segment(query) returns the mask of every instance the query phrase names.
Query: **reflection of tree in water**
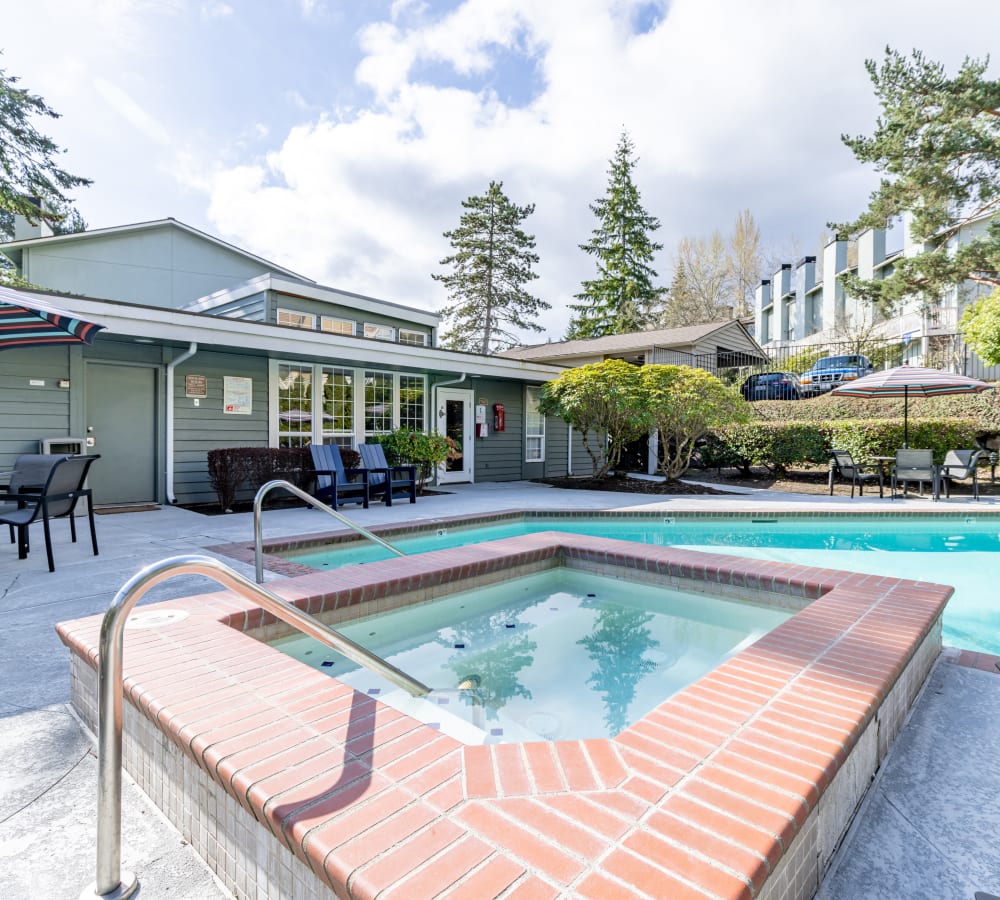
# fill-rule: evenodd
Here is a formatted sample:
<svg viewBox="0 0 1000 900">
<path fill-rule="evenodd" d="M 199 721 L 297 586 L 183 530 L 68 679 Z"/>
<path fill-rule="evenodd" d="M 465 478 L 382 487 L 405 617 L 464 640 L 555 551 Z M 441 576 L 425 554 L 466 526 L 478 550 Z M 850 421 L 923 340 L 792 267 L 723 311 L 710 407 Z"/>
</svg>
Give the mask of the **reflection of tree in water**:
<svg viewBox="0 0 1000 900">
<path fill-rule="evenodd" d="M 517 680 L 518 672 L 532 664 L 537 646 L 523 631 L 533 627 L 519 621 L 509 610 L 500 614 L 480 616 L 461 623 L 454 628 L 454 639 L 438 639 L 439 643 L 450 646 L 456 643 L 464 643 L 468 649 L 458 651 L 459 655 L 446 665 L 456 674 L 456 686 L 472 676 L 478 677 L 478 683 L 464 695 L 467 701 L 485 705 L 487 718 L 496 719 L 496 709 L 502 708 L 513 696 L 531 699 L 531 692 Z M 507 624 L 515 624 L 522 633 L 507 629 Z"/>
<path fill-rule="evenodd" d="M 587 649 L 589 657 L 597 664 L 597 669 L 586 681 L 604 694 L 605 715 L 604 719 L 609 735 L 618 734 L 628 726 L 628 710 L 634 698 L 637 684 L 645 676 L 657 668 L 656 663 L 644 658 L 644 654 L 659 646 L 659 641 L 651 638 L 647 623 L 655 617 L 651 613 L 615 605 L 600 609 L 591 635 L 576 642 Z"/>
</svg>

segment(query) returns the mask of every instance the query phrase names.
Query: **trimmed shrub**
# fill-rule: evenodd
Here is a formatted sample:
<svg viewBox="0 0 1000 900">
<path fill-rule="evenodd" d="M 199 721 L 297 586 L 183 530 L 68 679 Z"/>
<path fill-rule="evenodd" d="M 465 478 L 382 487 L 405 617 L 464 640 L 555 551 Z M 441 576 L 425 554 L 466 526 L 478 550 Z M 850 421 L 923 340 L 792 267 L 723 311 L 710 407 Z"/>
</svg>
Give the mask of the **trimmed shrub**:
<svg viewBox="0 0 1000 900">
<path fill-rule="evenodd" d="M 715 433 L 723 447 L 714 450 L 718 457 L 733 460 L 745 470 L 752 465 L 759 465 L 782 474 L 791 465 L 805 463 L 821 463 L 827 459 L 828 437 L 823 428 L 814 423 L 794 423 L 752 422 L 745 424 L 732 425 Z"/>
<path fill-rule="evenodd" d="M 304 490 L 309 488 L 313 470 L 309 447 L 285 448 L 240 447 L 236 448 L 222 448 L 208 451 L 208 472 L 211 483 L 216 492 L 220 507 L 225 511 L 232 509 L 239 490 L 244 483 L 255 492 L 266 482 L 276 479 L 287 480 Z"/>
<path fill-rule="evenodd" d="M 436 467 L 448 459 L 450 446 L 447 438 L 434 432 L 429 433 L 417 432 L 406 429 L 399 429 L 392 432 L 376 435 L 368 439 L 370 443 L 378 443 L 383 447 L 387 462 L 391 465 L 411 464 L 416 466 L 420 490 L 431 477 Z"/>
</svg>

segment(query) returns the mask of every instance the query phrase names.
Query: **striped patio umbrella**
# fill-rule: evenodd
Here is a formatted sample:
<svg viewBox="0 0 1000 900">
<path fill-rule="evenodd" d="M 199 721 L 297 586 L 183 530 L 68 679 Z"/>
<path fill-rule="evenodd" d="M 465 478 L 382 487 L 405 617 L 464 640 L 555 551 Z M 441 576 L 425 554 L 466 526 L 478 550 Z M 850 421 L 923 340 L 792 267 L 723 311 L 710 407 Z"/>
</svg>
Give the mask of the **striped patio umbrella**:
<svg viewBox="0 0 1000 900">
<path fill-rule="evenodd" d="M 0 350 L 37 345 L 80 343 L 92 344 L 98 330 L 106 327 L 78 318 L 73 314 L 27 294 L 0 286 Z"/>
<path fill-rule="evenodd" d="M 903 365 L 866 376 L 839 386 L 831 392 L 836 395 L 851 396 L 865 398 L 904 397 L 904 448 L 908 448 L 908 399 L 912 396 L 926 397 L 981 392 L 992 389 L 993 385 L 965 376 L 925 367 Z"/>
</svg>

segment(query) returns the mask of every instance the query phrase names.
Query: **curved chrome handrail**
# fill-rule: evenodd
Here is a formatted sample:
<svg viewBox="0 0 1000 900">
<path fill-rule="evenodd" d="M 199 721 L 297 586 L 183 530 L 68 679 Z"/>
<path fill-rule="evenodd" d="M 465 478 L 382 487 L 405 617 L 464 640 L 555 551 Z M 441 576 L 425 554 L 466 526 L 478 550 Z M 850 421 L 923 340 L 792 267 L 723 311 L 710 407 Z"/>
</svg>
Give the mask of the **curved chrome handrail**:
<svg viewBox="0 0 1000 900">
<path fill-rule="evenodd" d="M 415 696 L 426 696 L 430 689 L 388 662 L 323 624 L 307 613 L 212 558 L 190 555 L 169 558 L 150 565 L 133 576 L 116 594 L 102 620 L 99 649 L 98 682 L 99 701 L 98 732 L 97 874 L 93 892 L 86 889 L 83 896 L 111 896 L 118 900 L 131 896 L 139 885 L 133 874 L 121 871 L 121 776 L 123 697 L 123 636 L 126 619 L 138 601 L 148 590 L 176 575 L 195 574 L 205 576 L 259 604 L 271 614 L 330 647 L 360 665 L 370 669 Z"/>
<path fill-rule="evenodd" d="M 277 479 L 262 485 L 255 496 L 254 506 L 255 577 L 258 584 L 263 583 L 262 504 L 264 498 L 273 488 L 283 488 L 316 508 L 323 511 L 365 537 L 398 556 L 407 556 L 405 552 L 369 531 L 301 489 L 286 480 Z"/>
</svg>

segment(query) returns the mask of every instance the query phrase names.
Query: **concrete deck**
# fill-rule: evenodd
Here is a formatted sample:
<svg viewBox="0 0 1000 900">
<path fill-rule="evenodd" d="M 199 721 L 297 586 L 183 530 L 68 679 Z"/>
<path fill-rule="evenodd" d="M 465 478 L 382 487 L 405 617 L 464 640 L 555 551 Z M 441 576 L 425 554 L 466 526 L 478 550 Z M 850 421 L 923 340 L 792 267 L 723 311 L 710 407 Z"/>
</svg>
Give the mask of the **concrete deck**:
<svg viewBox="0 0 1000 900">
<path fill-rule="evenodd" d="M 173 508 L 98 517 L 101 556 L 93 558 L 87 538 L 70 545 L 64 522 L 55 526 L 56 573 L 49 573 L 40 546 L 27 561 L 17 561 L 15 547 L 0 552 L 0 611 L 4 616 L 3 651 L 0 655 L 0 754 L 5 761 L 0 773 L 0 897 L 77 898 L 94 876 L 96 761 L 94 743 L 69 710 L 69 656 L 52 630 L 55 622 L 101 613 L 123 583 L 143 566 L 172 555 L 201 552 L 204 547 L 253 538 L 250 514 L 208 517 Z M 1000 737 L 1000 676 L 939 662 L 819 894 L 824 899 L 972 897 L 974 889 L 1000 894 L 1000 857 L 994 837 L 1000 827 L 1000 774 L 991 757 Z M 529 483 L 450 486 L 448 495 L 422 498 L 415 507 L 406 503 L 346 513 L 365 526 L 515 508 L 630 509 L 745 511 L 887 510 L 1000 511 L 997 500 L 951 501 L 827 498 L 759 491 L 729 496 L 648 497 L 639 495 L 561 491 Z M 139 875 L 142 897 L 206 898 L 227 896 L 181 838 L 126 778 L 123 817 L 123 865 Z M 265 513 L 266 538 L 330 530 L 330 519 L 313 510 L 293 509 Z M 194 576 L 175 579 L 151 591 L 146 600 L 156 601 L 203 591 L 209 583 Z M 251 566 L 235 566 L 252 577 Z"/>
</svg>

